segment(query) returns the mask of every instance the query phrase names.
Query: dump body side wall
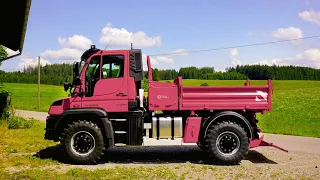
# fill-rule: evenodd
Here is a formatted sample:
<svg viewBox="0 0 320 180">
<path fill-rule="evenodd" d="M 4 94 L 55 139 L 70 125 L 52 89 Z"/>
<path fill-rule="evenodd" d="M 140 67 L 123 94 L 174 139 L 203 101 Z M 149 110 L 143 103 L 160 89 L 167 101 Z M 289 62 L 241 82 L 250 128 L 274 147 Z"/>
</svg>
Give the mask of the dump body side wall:
<svg viewBox="0 0 320 180">
<path fill-rule="evenodd" d="M 269 91 L 269 86 L 235 86 L 199 87 L 188 87 L 182 86 L 180 94 L 181 98 L 180 103 L 180 110 L 245 110 L 243 109 L 256 111 L 265 110 L 269 110 L 270 104 L 268 96 L 272 96 Z"/>
<path fill-rule="evenodd" d="M 268 81 L 268 85 L 262 86 L 247 86 L 249 85 L 241 86 L 201 86 L 197 87 L 191 86 L 182 86 L 182 77 L 178 77 L 173 83 L 169 83 L 149 81 L 149 94 L 148 96 L 149 110 L 153 111 L 156 110 L 185 110 L 189 111 L 202 110 L 248 110 L 256 112 L 263 112 L 267 110 L 271 110 L 272 85 L 270 80 Z"/>
</svg>

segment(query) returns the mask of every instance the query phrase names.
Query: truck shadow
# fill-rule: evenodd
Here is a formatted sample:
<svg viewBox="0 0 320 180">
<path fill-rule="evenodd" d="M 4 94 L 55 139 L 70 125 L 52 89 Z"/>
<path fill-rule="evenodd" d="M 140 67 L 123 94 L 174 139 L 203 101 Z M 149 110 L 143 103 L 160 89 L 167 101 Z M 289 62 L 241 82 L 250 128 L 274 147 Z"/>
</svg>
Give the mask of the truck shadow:
<svg viewBox="0 0 320 180">
<path fill-rule="evenodd" d="M 137 163 L 140 164 L 158 164 L 181 163 L 206 164 L 213 164 L 210 162 L 206 161 L 207 155 L 197 146 L 191 146 L 184 145 L 182 146 L 161 146 L 139 147 L 127 147 L 109 148 L 105 153 L 98 164 L 108 163 L 125 164 Z M 60 146 L 59 145 L 55 146 L 52 146 L 42 150 L 33 155 L 42 159 L 51 159 L 56 160 L 60 162 L 68 164 L 68 163 L 62 155 L 60 150 Z M 259 152 L 251 149 L 245 159 L 253 163 L 277 164 L 277 163 L 269 159 Z"/>
</svg>

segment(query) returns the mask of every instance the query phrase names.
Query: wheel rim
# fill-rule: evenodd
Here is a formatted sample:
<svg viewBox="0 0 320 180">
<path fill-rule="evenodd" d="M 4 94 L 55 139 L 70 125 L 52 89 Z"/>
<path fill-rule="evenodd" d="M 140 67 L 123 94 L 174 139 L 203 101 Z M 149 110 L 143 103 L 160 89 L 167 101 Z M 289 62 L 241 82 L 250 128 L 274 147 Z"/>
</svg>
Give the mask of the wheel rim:
<svg viewBox="0 0 320 180">
<path fill-rule="evenodd" d="M 239 150 L 240 146 L 240 140 L 238 136 L 234 133 L 229 131 L 228 132 L 224 132 L 219 135 L 216 142 L 216 146 L 218 150 L 219 153 L 225 156 L 229 156 L 233 155 Z"/>
<path fill-rule="evenodd" d="M 71 147 L 72 151 L 78 155 L 80 155 L 84 156 L 89 154 L 94 150 L 95 146 L 95 140 L 92 134 L 86 131 L 79 131 L 72 136 L 71 141 Z"/>
</svg>

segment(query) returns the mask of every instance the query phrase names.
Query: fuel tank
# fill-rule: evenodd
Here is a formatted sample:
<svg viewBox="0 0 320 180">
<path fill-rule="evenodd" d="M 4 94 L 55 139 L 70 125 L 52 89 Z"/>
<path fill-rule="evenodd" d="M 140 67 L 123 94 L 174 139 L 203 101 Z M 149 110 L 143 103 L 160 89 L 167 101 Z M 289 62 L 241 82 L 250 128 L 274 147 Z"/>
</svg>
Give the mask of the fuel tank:
<svg viewBox="0 0 320 180">
<path fill-rule="evenodd" d="M 161 139 L 166 139 L 170 138 L 172 139 L 177 138 L 181 138 L 183 135 L 183 128 L 182 117 L 152 117 L 152 138 Z"/>
</svg>

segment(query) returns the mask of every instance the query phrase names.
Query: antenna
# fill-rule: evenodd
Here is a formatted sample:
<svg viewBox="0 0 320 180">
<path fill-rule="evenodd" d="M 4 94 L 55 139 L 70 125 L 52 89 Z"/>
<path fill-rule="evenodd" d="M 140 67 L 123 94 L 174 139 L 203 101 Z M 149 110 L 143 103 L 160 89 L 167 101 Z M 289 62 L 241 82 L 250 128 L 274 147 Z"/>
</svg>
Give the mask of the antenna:
<svg viewBox="0 0 320 180">
<path fill-rule="evenodd" d="M 107 45 L 104 50 L 109 46 L 112 41 L 112 38 L 109 43 Z"/>
<path fill-rule="evenodd" d="M 133 43 L 131 43 L 131 51 L 133 48 Z"/>
</svg>

